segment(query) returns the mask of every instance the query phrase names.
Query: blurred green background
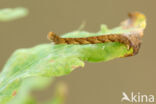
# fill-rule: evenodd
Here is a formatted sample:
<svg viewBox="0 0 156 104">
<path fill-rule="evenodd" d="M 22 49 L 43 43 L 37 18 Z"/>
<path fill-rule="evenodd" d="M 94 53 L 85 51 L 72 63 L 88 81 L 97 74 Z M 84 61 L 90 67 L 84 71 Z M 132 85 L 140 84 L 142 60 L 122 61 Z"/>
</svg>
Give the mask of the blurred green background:
<svg viewBox="0 0 156 104">
<path fill-rule="evenodd" d="M 58 0 L 11 0 L 0 0 L 0 9 L 4 8 L 8 8 L 23 7 L 28 8 L 30 13 L 27 17 L 13 21 L 9 22 L 0 22 L 0 67 L 1 69 L 13 51 L 19 48 L 24 48 L 31 47 L 38 44 L 50 42 L 46 39 L 48 31 L 52 31 L 58 34 L 62 34 L 68 32 L 78 29 L 78 28 L 84 20 L 86 22 L 86 26 L 84 29 L 91 32 L 95 32 L 99 30 L 101 24 L 107 24 L 109 28 L 112 28 L 119 25 L 119 23 L 127 17 L 127 13 L 133 11 L 139 11 L 143 13 L 147 16 L 147 28 L 146 28 L 142 46 L 140 52 L 137 56 L 125 58 L 118 59 L 111 61 L 103 63 L 86 63 L 85 68 L 80 68 L 76 70 L 69 75 L 57 78 L 57 81 L 64 81 L 68 86 L 68 98 L 65 104 L 115 104 L 113 103 L 120 104 L 121 99 L 123 91 L 128 93 L 133 91 L 137 93 L 137 92 L 141 92 L 143 94 L 152 94 L 156 96 L 156 85 L 155 81 L 156 77 L 155 75 L 156 71 L 155 69 L 156 60 L 155 33 L 155 22 L 156 14 L 155 15 L 156 6 L 155 5 L 156 1 L 152 0 L 91 0 L 66 0 L 62 1 Z M 56 83 L 54 83 L 46 89 L 42 91 L 33 93 L 39 101 L 44 101 L 50 98 L 53 94 L 53 89 Z"/>
</svg>

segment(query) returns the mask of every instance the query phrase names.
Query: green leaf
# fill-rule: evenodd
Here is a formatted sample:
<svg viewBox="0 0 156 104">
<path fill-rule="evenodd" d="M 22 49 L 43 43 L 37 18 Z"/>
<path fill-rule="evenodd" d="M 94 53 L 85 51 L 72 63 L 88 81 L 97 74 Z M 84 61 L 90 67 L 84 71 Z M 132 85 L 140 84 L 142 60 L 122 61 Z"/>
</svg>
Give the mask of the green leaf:
<svg viewBox="0 0 156 104">
<path fill-rule="evenodd" d="M 96 62 L 107 61 L 117 58 L 124 57 L 125 55 L 133 53 L 133 49 L 128 49 L 126 45 L 118 42 L 111 42 L 107 43 L 93 44 L 79 45 L 53 44 L 54 43 L 45 44 L 41 44 L 36 46 L 32 48 L 24 49 L 20 49 L 15 51 L 6 64 L 3 70 L 0 75 L 0 104 L 7 104 L 20 97 L 15 97 L 21 94 L 21 91 L 25 91 L 30 92 L 30 90 L 33 86 L 37 85 L 39 85 L 34 82 L 38 81 L 35 79 L 41 80 L 45 77 L 47 78 L 51 78 L 53 77 L 66 75 L 70 73 L 75 69 L 78 67 L 83 67 L 84 65 L 84 61 L 92 62 Z M 139 23 L 136 24 L 129 28 L 118 27 L 113 29 L 112 30 L 103 25 L 102 26 L 100 31 L 96 33 L 91 33 L 84 31 L 76 31 L 69 33 L 63 35 L 62 37 L 79 37 L 94 36 L 98 36 L 102 34 L 119 33 L 130 33 L 134 31 L 139 31 L 139 33 L 142 33 L 145 27 L 141 27 L 144 25 L 139 25 L 144 23 L 145 19 L 140 20 L 140 18 L 138 18 L 133 22 L 136 23 L 139 19 Z M 21 104 L 19 103 L 23 101 L 17 102 L 19 101 L 15 100 L 16 104 Z M 46 80 L 44 80 L 40 82 L 44 82 Z M 28 97 L 27 97 L 23 99 L 30 98 Z M 141 28 L 143 30 L 140 32 Z M 25 88 L 22 87 L 25 86 Z M 21 89 L 23 88 L 24 90 Z"/>
<path fill-rule="evenodd" d="M 18 90 L 14 90 L 14 92 L 17 94 L 14 94 L 14 98 L 7 104 L 37 104 L 37 102 L 35 98 L 34 99 L 32 95 L 30 95 L 30 91 L 33 90 L 37 91 L 39 90 L 43 90 L 41 89 L 45 88 L 49 85 L 52 80 L 51 78 L 43 77 L 30 77 L 32 78 L 28 78 L 24 80 L 23 81 L 20 86 Z"/>
<path fill-rule="evenodd" d="M 13 8 L 15 9 L 10 8 L 0 9 L 0 21 L 6 22 L 4 21 L 9 21 L 24 17 L 28 14 L 28 10 L 24 8 L 18 7 L 20 8 Z"/>
</svg>

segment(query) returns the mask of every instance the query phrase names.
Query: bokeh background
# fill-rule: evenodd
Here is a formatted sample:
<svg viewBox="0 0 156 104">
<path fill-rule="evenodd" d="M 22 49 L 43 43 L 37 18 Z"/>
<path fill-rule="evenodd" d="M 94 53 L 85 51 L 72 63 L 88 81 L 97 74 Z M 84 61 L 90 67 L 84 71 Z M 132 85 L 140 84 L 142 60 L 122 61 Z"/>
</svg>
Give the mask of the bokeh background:
<svg viewBox="0 0 156 104">
<path fill-rule="evenodd" d="M 139 11 L 143 13 L 147 16 L 147 28 L 146 28 L 142 46 L 140 51 L 137 56 L 125 58 L 117 59 L 108 62 L 96 63 L 86 63 L 85 68 L 79 68 L 68 75 L 62 77 L 56 78 L 56 82 L 60 81 L 64 81 L 68 86 L 68 96 L 66 104 L 120 104 L 123 91 L 127 93 L 134 92 L 136 93 L 139 92 L 142 94 L 152 94 L 156 96 L 156 85 L 155 81 L 156 77 L 156 45 L 156 34 L 155 28 L 156 18 L 156 13 L 155 15 L 156 5 L 155 7 L 156 1 L 154 0 L 0 0 L 0 8 L 8 8 L 23 7 L 28 8 L 30 12 L 28 16 L 24 18 L 9 22 L 0 22 L 0 70 L 14 50 L 21 48 L 27 48 L 43 43 L 47 43 L 49 42 L 46 37 L 49 31 L 53 31 L 58 34 L 62 34 L 68 32 L 78 29 L 78 28 L 84 20 L 86 22 L 86 26 L 84 29 L 91 32 L 97 32 L 100 28 L 100 24 L 107 24 L 109 28 L 112 28 L 119 25 L 119 23 L 127 17 L 127 13 L 133 11 Z M 46 89 L 42 91 L 33 93 L 36 98 L 42 102 L 50 98 L 53 94 L 53 89 L 56 83 L 54 83 Z"/>
</svg>

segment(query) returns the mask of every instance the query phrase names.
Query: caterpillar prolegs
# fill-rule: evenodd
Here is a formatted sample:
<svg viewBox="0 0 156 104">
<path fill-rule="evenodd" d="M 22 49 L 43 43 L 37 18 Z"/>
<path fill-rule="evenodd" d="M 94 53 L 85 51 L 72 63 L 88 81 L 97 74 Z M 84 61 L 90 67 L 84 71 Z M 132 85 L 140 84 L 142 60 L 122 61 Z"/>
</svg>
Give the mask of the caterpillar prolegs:
<svg viewBox="0 0 156 104">
<path fill-rule="evenodd" d="M 48 37 L 48 39 L 52 41 L 56 44 L 82 44 L 80 45 L 87 44 L 92 44 L 103 43 L 114 42 L 118 42 L 124 44 L 129 48 L 127 49 L 133 48 L 133 55 L 138 53 L 138 52 L 140 45 L 141 42 L 137 35 L 133 34 L 134 35 L 128 35 L 116 34 L 112 34 L 97 36 L 90 37 L 78 38 L 63 38 L 59 36 L 52 32 L 49 32 Z"/>
</svg>

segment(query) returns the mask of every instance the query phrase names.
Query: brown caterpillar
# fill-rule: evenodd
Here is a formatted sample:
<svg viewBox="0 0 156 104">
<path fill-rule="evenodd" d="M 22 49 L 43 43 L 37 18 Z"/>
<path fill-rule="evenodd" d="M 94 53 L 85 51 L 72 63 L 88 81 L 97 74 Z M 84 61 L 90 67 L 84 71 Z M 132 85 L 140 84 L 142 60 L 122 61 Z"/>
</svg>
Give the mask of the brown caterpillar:
<svg viewBox="0 0 156 104">
<path fill-rule="evenodd" d="M 56 44 L 94 44 L 101 43 L 114 42 L 118 42 L 126 45 L 127 47 L 128 45 L 128 49 L 133 48 L 133 52 L 132 56 L 133 55 L 137 54 L 140 46 L 141 41 L 140 40 L 138 37 L 139 36 L 134 34 L 132 35 L 127 35 L 117 34 L 113 34 L 98 36 L 89 37 L 79 38 L 63 38 L 59 36 L 58 36 L 54 33 L 53 32 L 49 32 L 48 37 L 48 39 L 52 41 Z"/>
<path fill-rule="evenodd" d="M 135 29 L 128 34 L 112 34 L 97 36 L 88 37 L 76 38 L 63 38 L 59 36 L 58 37 L 55 33 L 51 32 L 48 35 L 49 40 L 53 41 L 56 44 L 94 44 L 101 43 L 114 42 L 118 42 L 126 45 L 127 47 L 128 45 L 128 49 L 133 48 L 133 53 L 131 54 L 125 55 L 127 56 L 131 56 L 137 54 L 139 50 L 141 43 L 141 38 L 143 35 L 143 30 L 145 29 L 146 25 L 146 20 L 144 15 L 138 12 L 133 12 L 129 14 L 129 18 L 122 22 L 121 27 L 124 29 L 128 29 L 133 28 Z"/>
</svg>

